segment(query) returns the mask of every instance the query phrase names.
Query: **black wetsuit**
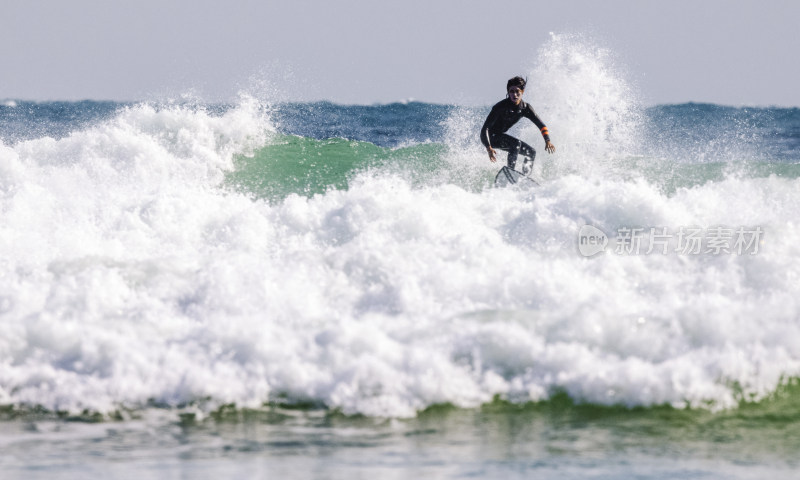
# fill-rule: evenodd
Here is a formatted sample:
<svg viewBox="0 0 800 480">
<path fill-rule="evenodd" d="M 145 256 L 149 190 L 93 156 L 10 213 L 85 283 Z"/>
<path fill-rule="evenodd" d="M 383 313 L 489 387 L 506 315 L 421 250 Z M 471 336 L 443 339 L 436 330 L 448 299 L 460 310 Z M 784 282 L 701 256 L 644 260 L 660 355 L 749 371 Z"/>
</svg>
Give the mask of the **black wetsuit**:
<svg viewBox="0 0 800 480">
<path fill-rule="evenodd" d="M 523 170 L 530 171 L 536 154 L 535 149 L 526 143 L 505 133 L 523 117 L 530 119 L 540 130 L 544 138 L 545 142 L 549 142 L 549 136 L 547 128 L 528 103 L 521 101 L 519 105 L 515 105 L 510 99 L 506 98 L 494 105 L 486 119 L 481 130 L 480 137 L 484 146 L 490 146 L 495 149 L 503 150 L 508 152 L 508 168 L 515 168 L 518 153 L 525 157 Z"/>
</svg>

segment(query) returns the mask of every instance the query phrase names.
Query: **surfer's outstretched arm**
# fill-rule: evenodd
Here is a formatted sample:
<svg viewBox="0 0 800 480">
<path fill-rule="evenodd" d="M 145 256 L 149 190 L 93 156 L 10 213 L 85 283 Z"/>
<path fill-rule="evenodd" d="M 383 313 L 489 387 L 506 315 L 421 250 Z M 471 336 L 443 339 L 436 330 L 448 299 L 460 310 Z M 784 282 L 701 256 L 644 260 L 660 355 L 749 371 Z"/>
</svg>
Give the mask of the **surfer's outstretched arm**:
<svg viewBox="0 0 800 480">
<path fill-rule="evenodd" d="M 527 104 L 527 107 L 524 111 L 524 115 L 534 123 L 539 129 L 545 142 L 545 150 L 551 154 L 555 152 L 555 146 L 551 142 L 549 136 L 549 131 L 547 127 L 544 123 L 538 116 L 535 112 L 530 104 Z"/>
</svg>

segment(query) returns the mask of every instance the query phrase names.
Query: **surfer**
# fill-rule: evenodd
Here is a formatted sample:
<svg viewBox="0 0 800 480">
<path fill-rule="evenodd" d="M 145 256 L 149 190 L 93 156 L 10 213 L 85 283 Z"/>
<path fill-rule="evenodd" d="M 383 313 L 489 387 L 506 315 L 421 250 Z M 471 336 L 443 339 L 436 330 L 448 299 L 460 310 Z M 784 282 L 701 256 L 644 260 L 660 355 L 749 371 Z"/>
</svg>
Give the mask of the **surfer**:
<svg viewBox="0 0 800 480">
<path fill-rule="evenodd" d="M 505 133 L 523 117 L 530 119 L 540 130 L 545 142 L 545 150 L 549 153 L 555 152 L 555 147 L 550 141 L 547 127 L 536 114 L 530 104 L 522 101 L 526 80 L 521 77 L 517 76 L 507 81 L 507 97 L 493 106 L 483 125 L 480 135 L 481 141 L 486 148 L 491 162 L 496 162 L 496 148 L 508 152 L 507 162 L 510 169 L 515 169 L 518 154 L 524 157 L 522 173 L 528 175 L 532 169 L 536 153 L 535 149 L 526 143 Z"/>
</svg>

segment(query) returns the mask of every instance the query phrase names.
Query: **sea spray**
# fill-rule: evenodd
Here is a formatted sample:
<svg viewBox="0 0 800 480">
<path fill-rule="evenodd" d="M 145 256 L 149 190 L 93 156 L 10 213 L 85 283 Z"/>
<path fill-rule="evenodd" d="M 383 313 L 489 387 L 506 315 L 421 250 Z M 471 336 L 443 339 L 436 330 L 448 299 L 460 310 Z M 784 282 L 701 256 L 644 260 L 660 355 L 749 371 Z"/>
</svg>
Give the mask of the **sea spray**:
<svg viewBox="0 0 800 480">
<path fill-rule="evenodd" d="M 616 161 L 638 153 L 637 148 L 641 141 L 640 130 L 642 122 L 641 109 L 635 90 L 630 86 L 624 70 L 614 58 L 613 52 L 580 34 L 550 34 L 550 40 L 540 47 L 533 67 L 529 74 L 529 81 L 526 96 L 550 128 L 551 134 L 559 149 L 558 162 L 546 162 L 544 152 L 539 156 L 544 166 L 553 170 L 552 175 L 562 175 L 569 172 L 578 172 L 593 177 L 612 175 L 617 172 Z M 533 137 L 538 135 L 537 128 L 526 125 L 523 131 Z"/>
</svg>

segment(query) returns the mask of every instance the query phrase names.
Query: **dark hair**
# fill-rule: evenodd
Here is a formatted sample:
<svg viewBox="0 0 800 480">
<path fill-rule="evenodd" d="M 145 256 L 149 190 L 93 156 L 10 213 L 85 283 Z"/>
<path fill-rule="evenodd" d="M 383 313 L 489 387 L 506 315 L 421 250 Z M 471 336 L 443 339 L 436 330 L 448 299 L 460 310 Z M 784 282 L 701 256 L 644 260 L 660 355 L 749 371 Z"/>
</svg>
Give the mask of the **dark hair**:
<svg viewBox="0 0 800 480">
<path fill-rule="evenodd" d="M 511 88 L 512 87 L 517 87 L 521 89 L 522 90 L 524 90 L 527 80 L 523 78 L 520 76 L 516 76 L 508 80 L 507 85 L 507 90 Z"/>
</svg>

